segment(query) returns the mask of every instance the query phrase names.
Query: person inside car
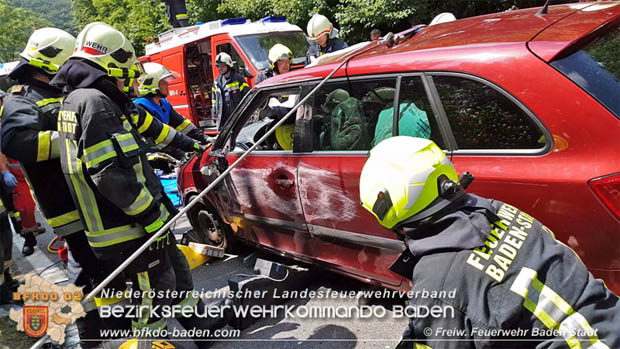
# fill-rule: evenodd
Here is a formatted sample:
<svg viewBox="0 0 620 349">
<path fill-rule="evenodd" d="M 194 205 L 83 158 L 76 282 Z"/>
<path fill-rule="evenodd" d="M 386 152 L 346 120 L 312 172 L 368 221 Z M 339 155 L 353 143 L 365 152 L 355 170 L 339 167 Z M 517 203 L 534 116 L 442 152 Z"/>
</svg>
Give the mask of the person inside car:
<svg viewBox="0 0 620 349">
<path fill-rule="evenodd" d="M 391 87 L 382 87 L 370 90 L 363 99 L 365 110 L 372 110 L 374 105 L 381 109 L 379 113 L 374 131 L 374 138 L 372 144 L 373 147 L 383 140 L 392 137 L 394 109 L 393 105 L 395 93 L 395 89 Z M 401 101 L 399 104 L 399 134 L 401 135 L 428 139 L 431 135 L 431 131 L 426 112 L 418 108 L 414 102 L 410 101 Z"/>
</svg>

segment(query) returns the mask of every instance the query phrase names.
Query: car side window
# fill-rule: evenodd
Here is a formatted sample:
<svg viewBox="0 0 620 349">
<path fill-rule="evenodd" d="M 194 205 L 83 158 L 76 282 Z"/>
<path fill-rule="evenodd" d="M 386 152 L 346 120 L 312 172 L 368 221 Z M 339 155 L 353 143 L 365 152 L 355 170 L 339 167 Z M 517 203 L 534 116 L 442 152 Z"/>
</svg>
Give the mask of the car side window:
<svg viewBox="0 0 620 349">
<path fill-rule="evenodd" d="M 378 144 L 381 141 L 392 136 L 392 126 L 395 122 L 390 119 L 398 118 L 398 135 L 422 138 L 427 139 L 432 139 L 439 147 L 444 148 L 442 138 L 427 94 L 420 76 L 402 77 L 398 102 L 398 110 L 392 107 L 382 110 L 379 116 L 379 120 L 375 129 L 375 133 L 373 142 L 373 146 Z"/>
<path fill-rule="evenodd" d="M 356 80 L 327 84 L 315 94 L 312 109 L 312 149 L 325 151 L 368 150 L 372 148 L 379 117 L 383 110 L 392 108 L 395 94 L 396 78 L 363 81 Z M 392 119 L 388 118 L 384 126 L 392 130 Z"/>
<path fill-rule="evenodd" d="M 504 95 L 492 87 L 477 81 L 457 76 L 433 76 L 433 81 L 438 92 L 455 139 L 459 149 L 539 149 L 545 147 L 546 141 L 542 131 L 525 111 Z"/>
<path fill-rule="evenodd" d="M 234 144 L 234 151 L 244 151 L 248 149 L 255 143 L 272 127 L 293 108 L 299 99 L 300 93 L 298 88 L 292 90 L 265 92 L 256 97 L 245 111 L 243 116 L 237 121 L 235 128 L 240 127 L 240 131 L 237 133 Z M 276 150 L 293 152 L 295 124 L 296 116 L 292 115 L 271 135 L 254 150 L 259 151 Z"/>
</svg>

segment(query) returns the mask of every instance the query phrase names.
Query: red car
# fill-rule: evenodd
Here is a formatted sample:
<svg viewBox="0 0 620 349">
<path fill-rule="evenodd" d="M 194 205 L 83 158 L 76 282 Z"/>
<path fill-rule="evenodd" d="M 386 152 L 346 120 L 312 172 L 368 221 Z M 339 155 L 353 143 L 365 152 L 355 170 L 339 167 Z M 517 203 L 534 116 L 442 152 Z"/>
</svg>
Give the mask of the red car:
<svg viewBox="0 0 620 349">
<path fill-rule="evenodd" d="M 406 33 L 393 45 L 361 44 L 378 46 L 350 60 L 314 95 L 276 133 L 254 151 L 188 214 L 192 225 L 216 244 L 233 244 L 233 239 L 254 243 L 274 253 L 326 267 L 369 283 L 395 289 L 409 289 L 409 283 L 387 269 L 403 248 L 403 244 L 360 205 L 358 181 L 369 148 L 395 133 L 432 139 L 449 155 L 459 172 L 470 171 L 476 178 L 469 191 L 510 203 L 538 218 L 555 233 L 556 237 L 574 249 L 595 276 L 604 279 L 610 289 L 620 294 L 620 43 L 620 1 L 550 6 L 545 15 L 536 8 L 499 13 L 434 25 Z M 324 57 L 318 64 L 267 80 L 252 90 L 236 110 L 209 152 L 184 164 L 179 180 L 180 191 L 186 202 L 215 178 L 201 175 L 200 169 L 207 165 L 225 169 L 343 60 L 344 53 Z"/>
</svg>

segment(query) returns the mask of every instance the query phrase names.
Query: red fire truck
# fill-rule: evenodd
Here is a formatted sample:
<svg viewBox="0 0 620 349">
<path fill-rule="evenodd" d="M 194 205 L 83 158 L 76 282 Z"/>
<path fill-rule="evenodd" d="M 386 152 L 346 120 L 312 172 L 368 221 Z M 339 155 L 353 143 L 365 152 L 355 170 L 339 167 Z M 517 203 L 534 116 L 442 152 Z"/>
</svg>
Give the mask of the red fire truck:
<svg viewBox="0 0 620 349">
<path fill-rule="evenodd" d="M 293 51 L 293 66 L 303 66 L 308 45 L 304 32 L 297 26 L 287 22 L 285 17 L 271 16 L 255 22 L 242 18 L 225 19 L 181 28 L 176 28 L 160 34 L 157 41 L 146 45 L 146 55 L 139 60 L 143 62 L 157 62 L 180 74 L 181 78 L 170 84 L 168 99 L 177 111 L 199 126 L 205 128 L 215 127 L 215 120 L 211 114 L 211 93 L 213 81 L 219 74 L 214 61 L 219 52 L 228 52 L 233 59 L 236 71 L 246 78 L 248 83 L 252 88 L 254 79 L 260 71 L 268 67 L 268 50 L 277 43 L 285 44 Z"/>
</svg>

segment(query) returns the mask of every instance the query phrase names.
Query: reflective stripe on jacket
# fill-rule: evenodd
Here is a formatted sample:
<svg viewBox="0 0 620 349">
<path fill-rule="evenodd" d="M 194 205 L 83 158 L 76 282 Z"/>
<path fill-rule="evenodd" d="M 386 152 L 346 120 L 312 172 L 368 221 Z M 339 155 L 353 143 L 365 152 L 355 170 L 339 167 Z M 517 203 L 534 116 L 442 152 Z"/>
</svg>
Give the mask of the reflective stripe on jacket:
<svg viewBox="0 0 620 349">
<path fill-rule="evenodd" d="M 59 135 L 56 131 L 58 112 L 61 100 L 60 91 L 48 85 L 41 82 L 34 81 L 31 85 L 20 86 L 12 90 L 12 94 L 6 99 L 2 114 L 1 140 L 2 152 L 21 163 L 23 172 L 33 193 L 33 197 L 45 218 L 56 234 L 63 237 L 82 230 L 83 226 L 63 174 L 59 157 L 60 149 Z"/>
</svg>

